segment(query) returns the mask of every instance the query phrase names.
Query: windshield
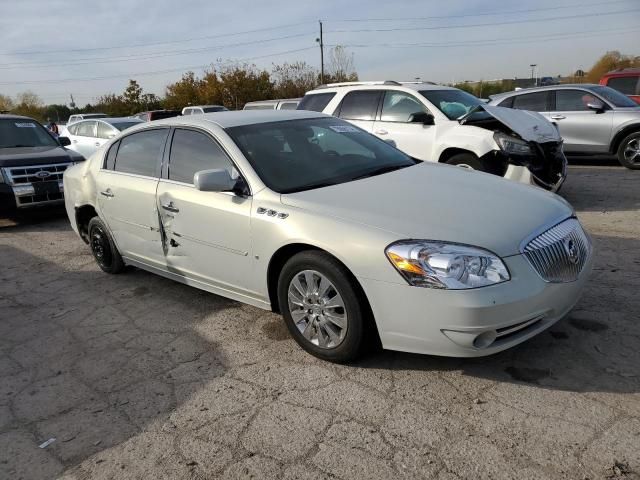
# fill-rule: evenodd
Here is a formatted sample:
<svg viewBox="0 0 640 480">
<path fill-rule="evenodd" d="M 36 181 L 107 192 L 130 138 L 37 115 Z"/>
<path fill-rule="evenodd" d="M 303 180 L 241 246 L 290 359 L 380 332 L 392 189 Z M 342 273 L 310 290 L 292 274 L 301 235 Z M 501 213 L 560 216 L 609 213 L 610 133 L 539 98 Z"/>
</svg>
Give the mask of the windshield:
<svg viewBox="0 0 640 480">
<path fill-rule="evenodd" d="M 112 123 L 111 125 L 120 131 L 122 131 L 133 126 L 138 125 L 144 122 L 138 121 L 134 121 L 136 122 L 124 122 Z"/>
<path fill-rule="evenodd" d="M 424 90 L 419 93 L 428 100 L 440 110 L 445 115 L 451 120 L 457 119 L 463 116 L 476 107 L 483 104 L 481 100 L 474 96 L 462 90 Z"/>
<path fill-rule="evenodd" d="M 599 95 L 612 104 L 616 107 L 638 107 L 637 103 L 628 97 L 618 91 L 606 86 L 594 86 L 589 89 Z"/>
<path fill-rule="evenodd" d="M 56 147 L 60 145 L 55 140 L 36 120 L 15 118 L 13 119 L 0 119 L 0 148 L 35 147 Z"/>
<path fill-rule="evenodd" d="M 226 111 L 228 110 L 226 107 L 222 106 L 214 106 L 210 107 L 203 107 L 203 112 L 205 113 L 218 112 L 222 111 Z"/>
<path fill-rule="evenodd" d="M 333 118 L 315 118 L 311 119 L 265 123 L 235 127 L 226 130 L 242 151 L 264 183 L 271 189 L 279 193 L 290 193 L 343 183 L 411 166 L 417 162 L 387 143 L 346 122 Z"/>
</svg>

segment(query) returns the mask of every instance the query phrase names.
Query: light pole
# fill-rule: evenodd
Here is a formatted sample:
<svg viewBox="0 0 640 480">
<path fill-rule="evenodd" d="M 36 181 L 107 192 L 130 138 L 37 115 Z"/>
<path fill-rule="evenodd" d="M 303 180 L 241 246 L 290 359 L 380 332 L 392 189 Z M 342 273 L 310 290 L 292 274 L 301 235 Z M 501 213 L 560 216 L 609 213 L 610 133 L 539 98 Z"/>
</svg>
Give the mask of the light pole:
<svg viewBox="0 0 640 480">
<path fill-rule="evenodd" d="M 319 21 L 319 31 L 320 35 L 317 39 L 316 37 L 316 42 L 319 43 L 320 51 L 320 60 L 321 66 L 320 79 L 320 83 L 324 85 L 324 66 L 323 33 L 323 28 L 322 21 Z"/>
<path fill-rule="evenodd" d="M 537 86 L 537 79 L 535 76 L 535 70 L 537 66 L 537 64 L 530 64 L 531 70 L 531 78 L 534 82 L 534 86 Z"/>
</svg>

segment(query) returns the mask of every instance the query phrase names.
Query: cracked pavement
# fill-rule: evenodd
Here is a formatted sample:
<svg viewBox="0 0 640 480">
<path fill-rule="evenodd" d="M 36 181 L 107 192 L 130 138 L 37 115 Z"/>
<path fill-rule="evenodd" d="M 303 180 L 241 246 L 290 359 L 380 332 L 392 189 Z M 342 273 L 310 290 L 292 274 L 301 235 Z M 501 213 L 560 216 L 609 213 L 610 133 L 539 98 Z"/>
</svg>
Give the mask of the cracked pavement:
<svg viewBox="0 0 640 480">
<path fill-rule="evenodd" d="M 87 247 L 73 233 L 64 214 L 36 215 L 34 220 L 0 221 L 0 478 L 127 479 L 141 478 L 428 479 L 486 478 L 553 479 L 640 478 L 640 193 L 640 173 L 609 166 L 572 166 L 562 193 L 575 207 L 597 248 L 595 269 L 583 297 L 570 316 L 523 345 L 489 358 L 455 359 L 379 351 L 354 365 L 340 366 L 314 359 L 295 345 L 279 316 L 191 288 L 136 269 L 113 277 L 100 272 Z M 44 448 L 37 447 L 52 437 L 56 440 Z"/>
</svg>

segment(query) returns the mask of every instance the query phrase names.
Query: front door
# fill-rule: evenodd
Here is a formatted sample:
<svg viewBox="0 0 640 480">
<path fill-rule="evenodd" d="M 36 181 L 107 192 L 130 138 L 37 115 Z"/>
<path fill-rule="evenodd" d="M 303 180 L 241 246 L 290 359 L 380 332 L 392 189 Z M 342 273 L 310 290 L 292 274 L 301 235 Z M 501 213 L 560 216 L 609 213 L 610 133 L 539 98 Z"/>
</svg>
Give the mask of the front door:
<svg viewBox="0 0 640 480">
<path fill-rule="evenodd" d="M 423 160 L 434 160 L 432 156 L 434 143 L 435 125 L 424 125 L 420 123 L 409 123 L 410 114 L 419 113 L 430 113 L 425 105 L 412 95 L 404 92 L 388 90 L 385 94 L 379 119 L 374 122 L 373 133 L 380 138 L 390 143 L 411 157 Z"/>
<path fill-rule="evenodd" d="M 227 169 L 233 177 L 239 176 L 231 159 L 217 141 L 207 133 L 196 129 L 176 128 L 172 136 L 168 162 L 157 190 L 157 207 L 162 220 L 164 251 L 169 270 L 226 291 L 251 295 L 257 292 L 246 292 L 241 286 L 247 284 L 247 279 L 251 272 L 251 238 L 250 231 L 251 197 L 242 197 L 229 192 L 205 192 L 197 190 L 194 185 L 194 176 L 197 171 L 216 169 Z"/>
<path fill-rule="evenodd" d="M 96 149 L 95 144 L 96 130 L 96 121 L 87 120 L 80 122 L 75 125 L 73 130 L 75 133 L 70 136 L 71 144 L 71 148 L 82 155 L 87 159 Z"/>
<path fill-rule="evenodd" d="M 555 93 L 555 107 L 552 101 L 551 110 L 544 115 L 551 121 L 556 123 L 564 140 L 564 148 L 566 152 L 604 153 L 608 151 L 612 131 L 614 111 L 610 109 L 600 112 L 590 109 L 587 104 L 602 101 L 596 96 L 584 90 L 558 89 Z"/>
<path fill-rule="evenodd" d="M 165 263 L 161 239 L 159 218 L 156 206 L 156 193 L 161 161 L 169 129 L 162 128 L 136 132 L 123 138 L 109 149 L 105 163 L 97 176 L 97 187 L 100 208 L 121 254 L 125 257 L 159 268 L 164 268 Z"/>
</svg>

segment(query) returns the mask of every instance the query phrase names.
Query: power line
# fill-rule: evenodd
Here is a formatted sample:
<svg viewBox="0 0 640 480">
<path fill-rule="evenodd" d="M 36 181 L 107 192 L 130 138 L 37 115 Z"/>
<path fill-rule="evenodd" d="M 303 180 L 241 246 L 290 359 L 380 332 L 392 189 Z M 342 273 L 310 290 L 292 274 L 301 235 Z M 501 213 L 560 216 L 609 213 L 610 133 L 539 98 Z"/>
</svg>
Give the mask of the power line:
<svg viewBox="0 0 640 480">
<path fill-rule="evenodd" d="M 179 40 L 156 42 L 132 44 L 112 46 L 85 48 L 52 50 L 13 52 L 0 52 L 0 56 L 36 55 L 43 54 L 79 52 L 98 51 L 131 48 L 166 45 L 181 43 L 185 43 L 193 41 L 228 37 L 261 32 L 281 29 L 304 25 L 309 25 L 315 22 L 302 22 L 298 23 L 263 28 L 230 33 L 202 36 Z"/>
<path fill-rule="evenodd" d="M 103 63 L 110 63 L 131 61 L 152 59 L 196 53 L 201 53 L 226 48 L 231 48 L 240 46 L 244 46 L 300 37 L 309 36 L 313 34 L 304 33 L 259 40 L 237 43 L 190 49 L 175 50 L 161 53 L 136 54 L 111 57 L 99 57 L 79 59 L 68 63 L 37 63 L 27 62 L 7 64 L 0 64 L 0 70 L 16 68 L 36 68 L 70 66 Z"/>
<path fill-rule="evenodd" d="M 485 12 L 469 14 L 445 15 L 418 17 L 404 17 L 382 18 L 363 18 L 341 19 L 334 19 L 329 21 L 336 23 L 349 22 L 363 22 L 386 21 L 405 21 L 445 19 L 465 18 L 470 17 L 487 16 L 506 15 L 524 13 L 533 13 L 537 12 L 559 10 L 573 8 L 584 8 L 594 6 L 598 6 L 629 2 L 631 0 L 613 0 L 606 2 L 597 2 L 586 4 L 573 4 L 553 7 L 549 7 L 533 9 L 511 10 L 504 10 L 493 12 Z"/>
<path fill-rule="evenodd" d="M 607 12 L 554 17 L 550 17 L 535 19 L 519 20 L 483 23 L 474 24 L 458 25 L 432 26 L 428 27 L 404 27 L 377 29 L 334 30 L 327 31 L 327 33 L 350 33 L 373 32 L 381 33 L 384 32 L 409 31 L 436 30 L 442 30 L 491 26 L 501 26 L 505 25 L 554 21 L 591 17 L 596 16 L 601 17 L 636 12 L 640 11 L 638 8 L 613 12 Z"/>
<path fill-rule="evenodd" d="M 98 81 L 119 78 L 131 78 L 135 77 L 148 76 L 185 71 L 207 68 L 213 65 L 223 65 L 220 63 L 210 63 L 210 64 L 190 66 L 154 71 L 149 71 L 143 72 L 96 77 L 82 78 L 53 79 L 43 80 L 27 80 L 8 82 L 0 82 L 0 85 L 5 85 L 44 84 L 42 83 L 52 84 L 74 82 Z M 236 60 L 239 62 L 253 60 L 282 55 L 315 49 L 317 47 L 314 46 L 285 51 L 264 55 L 245 58 Z"/>
<path fill-rule="evenodd" d="M 364 44 L 340 44 L 342 46 L 352 48 L 408 48 L 415 47 L 438 48 L 461 47 L 490 46 L 517 43 L 523 43 L 540 42 L 541 38 L 539 34 L 534 35 L 504 38 L 468 41 L 432 43 L 380 43 L 374 44 L 370 43 Z M 573 38 L 585 38 L 594 37 L 593 33 L 604 33 L 608 35 L 613 35 L 626 34 L 640 32 L 640 28 L 621 30 L 612 31 L 611 29 L 593 30 L 556 34 L 548 34 L 544 36 L 544 41 L 551 40 L 559 40 Z M 335 48 L 338 44 L 327 45 Z"/>
</svg>

